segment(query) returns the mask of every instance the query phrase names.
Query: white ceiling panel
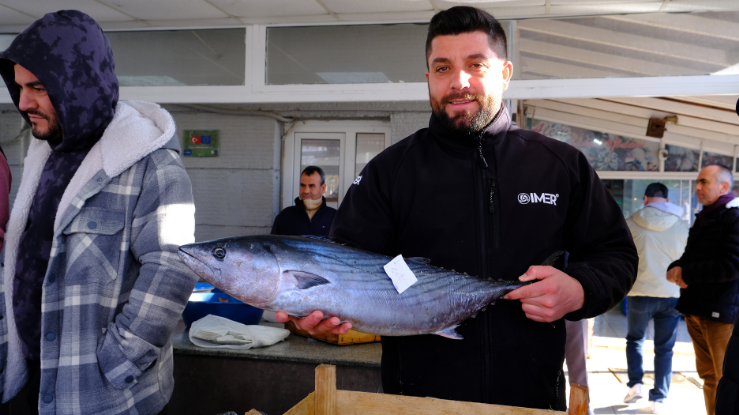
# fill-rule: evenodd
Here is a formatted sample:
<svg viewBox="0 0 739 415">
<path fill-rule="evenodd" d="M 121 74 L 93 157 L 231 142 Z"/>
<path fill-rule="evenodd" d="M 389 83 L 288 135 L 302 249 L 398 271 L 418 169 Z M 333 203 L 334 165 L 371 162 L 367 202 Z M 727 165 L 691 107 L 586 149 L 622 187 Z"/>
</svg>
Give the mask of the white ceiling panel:
<svg viewBox="0 0 739 415">
<path fill-rule="evenodd" d="M 582 4 L 556 5 L 550 6 L 550 15 L 568 16 L 587 15 L 610 14 L 633 13 L 647 13 L 658 12 L 662 4 L 661 2 L 640 2 L 636 3 L 626 2 L 618 3 Z"/>
<path fill-rule="evenodd" d="M 708 105 L 720 108 L 731 110 L 735 110 L 739 96 L 735 95 L 718 95 L 714 96 L 677 96 L 673 98 L 685 101 L 692 102 L 704 105 Z"/>
<path fill-rule="evenodd" d="M 572 4 L 603 4 L 620 3 L 624 4 L 629 3 L 655 3 L 660 5 L 665 1 L 661 0 L 635 0 L 631 1 L 617 0 L 550 0 L 551 5 Z"/>
<path fill-rule="evenodd" d="M 670 12 L 703 11 L 739 10 L 739 1 L 735 0 L 671 0 L 663 11 Z"/>
<path fill-rule="evenodd" d="M 546 2 L 545 0 L 524 0 L 508 1 L 510 0 L 502 1 L 478 0 L 474 1 L 462 0 L 436 0 L 436 5 L 441 9 L 447 9 L 455 6 L 466 5 L 477 7 L 483 9 L 492 9 L 508 7 L 513 7 L 518 8 L 528 6 L 544 6 Z"/>
<path fill-rule="evenodd" d="M 187 19 L 177 20 L 149 20 L 144 23 L 148 24 L 150 27 L 159 28 L 207 28 L 214 27 L 212 28 L 235 26 L 241 26 L 244 24 L 235 18 L 221 18 L 219 19 L 197 19 L 191 20 Z"/>
<path fill-rule="evenodd" d="M 27 0 L 1 0 L 0 4 L 10 7 L 21 12 L 40 18 L 47 13 L 69 9 L 81 11 L 89 15 L 98 22 L 133 21 L 131 18 L 106 5 L 93 0 L 56 0 L 52 2 L 30 2 Z"/>
<path fill-rule="evenodd" d="M 0 5 L 0 25 L 13 25 L 17 26 L 22 25 L 24 28 L 31 23 L 36 20 L 35 18 L 7 7 Z"/>
<path fill-rule="evenodd" d="M 338 14 L 353 14 L 366 13 L 389 12 L 424 11 L 432 11 L 433 7 L 429 0 L 374 0 L 370 2 L 365 0 L 323 0 L 323 4 L 331 11 Z"/>
<path fill-rule="evenodd" d="M 246 24 L 273 24 L 280 25 L 284 24 L 289 25 L 293 24 L 298 25 L 306 25 L 326 23 L 337 22 L 337 19 L 328 13 L 320 15 L 300 16 L 277 16 L 255 17 L 240 17 L 238 18 Z"/>
<path fill-rule="evenodd" d="M 104 31 L 113 31 L 128 30 L 148 28 L 154 27 L 148 22 L 133 20 L 132 21 L 120 22 L 98 22 Z"/>
<path fill-rule="evenodd" d="M 350 21 L 377 22 L 419 22 L 421 21 L 428 22 L 435 13 L 432 9 L 427 11 L 404 12 L 386 13 L 373 13 L 351 14 L 342 14 L 338 17 L 343 21 L 352 22 Z"/>
<path fill-rule="evenodd" d="M 162 27 L 166 24 L 172 27 L 203 27 L 209 24 L 219 27 L 226 25 L 251 24 L 317 24 L 329 22 L 394 22 L 428 20 L 434 13 L 434 9 L 446 9 L 459 5 L 472 5 L 489 11 L 499 19 L 607 15 L 627 18 L 646 13 L 659 13 L 665 23 L 643 23 L 652 25 L 666 24 L 674 26 L 677 20 L 692 20 L 691 30 L 701 34 L 715 32 L 714 27 L 706 27 L 693 16 L 668 15 L 662 12 L 711 11 L 739 11 L 739 0 L 617 0 L 251 0 L 0 0 L 0 31 L 18 31 L 45 13 L 59 9 L 77 9 L 88 13 L 104 27 L 114 29 L 139 28 L 143 26 Z M 733 24 L 727 19 L 718 24 L 726 26 Z M 239 19 L 223 20 L 233 16 Z"/>
<path fill-rule="evenodd" d="M 500 20 L 504 19 L 538 17 L 545 15 L 547 9 L 543 6 L 530 6 L 528 7 L 512 7 L 490 8 L 487 9 L 494 17 Z"/>
<path fill-rule="evenodd" d="M 282 16 L 311 16 L 324 14 L 328 15 L 328 13 L 319 3 L 314 0 L 209 0 L 213 4 L 229 14 L 240 17 L 252 18 Z"/>
<path fill-rule="evenodd" d="M 228 16 L 212 5 L 203 0 L 99 0 L 100 1 L 126 14 L 142 20 L 170 20 L 193 19 L 207 19 L 224 18 Z"/>
</svg>

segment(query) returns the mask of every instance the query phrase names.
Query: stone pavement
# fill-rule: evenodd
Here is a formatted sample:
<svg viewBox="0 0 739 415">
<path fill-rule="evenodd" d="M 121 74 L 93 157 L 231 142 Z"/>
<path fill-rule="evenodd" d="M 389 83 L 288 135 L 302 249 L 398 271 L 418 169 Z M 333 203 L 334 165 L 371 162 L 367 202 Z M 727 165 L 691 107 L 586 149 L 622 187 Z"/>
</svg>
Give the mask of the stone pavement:
<svg viewBox="0 0 739 415">
<path fill-rule="evenodd" d="M 627 391 L 626 385 L 628 381 L 625 351 L 626 343 L 626 319 L 620 311 L 614 309 L 603 315 L 596 318 L 593 341 L 588 365 L 591 406 L 594 414 L 640 414 L 651 413 L 648 391 L 653 386 L 653 325 L 651 321 L 644 347 L 644 368 L 646 375 L 644 381 L 644 398 L 633 404 L 622 403 Z M 695 355 L 684 320 L 680 320 L 677 341 L 674 351 L 672 384 L 662 412 L 663 415 L 702 415 L 706 414 L 701 383 L 695 368 Z"/>
</svg>

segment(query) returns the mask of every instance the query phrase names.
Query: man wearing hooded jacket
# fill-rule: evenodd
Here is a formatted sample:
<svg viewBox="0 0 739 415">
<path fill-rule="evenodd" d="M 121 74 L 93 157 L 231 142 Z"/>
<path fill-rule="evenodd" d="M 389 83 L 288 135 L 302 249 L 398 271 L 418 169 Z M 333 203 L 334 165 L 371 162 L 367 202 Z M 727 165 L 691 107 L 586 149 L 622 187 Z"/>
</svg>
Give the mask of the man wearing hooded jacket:
<svg viewBox="0 0 739 415">
<path fill-rule="evenodd" d="M 577 320 L 601 314 L 622 300 L 634 282 L 638 257 L 622 213 L 581 152 L 569 145 L 513 126 L 501 98 L 512 74 L 512 64 L 506 60 L 506 37 L 499 23 L 489 13 L 470 7 L 456 6 L 432 17 L 427 38 L 427 77 L 433 114 L 428 129 L 423 129 L 385 150 L 369 162 L 349 189 L 333 223 L 330 237 L 381 254 L 429 258 L 432 264 L 477 276 L 525 281 L 542 280 L 509 293 L 506 298 L 519 301 L 499 301 L 457 327 L 463 341 L 433 335 L 382 338 L 382 384 L 386 393 L 559 410 L 565 410 L 565 381 L 563 375 L 565 328 L 562 319 Z M 314 332 L 342 332 L 351 327 L 334 317 L 321 321 L 321 310 L 299 320 L 278 311 L 277 320 L 293 319 L 301 328 Z M 565 250 L 570 253 L 567 267 L 561 259 L 555 267 L 538 266 L 553 253 Z"/>
<path fill-rule="evenodd" d="M 669 202 L 667 188 L 664 184 L 656 182 L 648 185 L 645 191 L 644 200 L 645 207 L 634 213 L 627 221 L 639 253 L 640 261 L 636 282 L 628 295 L 627 312 L 628 331 L 626 353 L 629 381 L 627 385 L 629 390 L 623 402 L 632 403 L 642 398 L 643 370 L 643 356 L 642 349 L 649 321 L 654 320 L 654 375 L 655 381 L 654 388 L 649 391 L 649 399 L 652 413 L 660 413 L 664 401 L 667 397 L 671 383 L 673 350 L 680 318 L 679 312 L 675 308 L 679 295 L 679 288 L 667 280 L 665 276 L 668 266 L 683 254 L 687 241 L 689 227 L 687 222 L 680 220 L 684 209 Z"/>
<path fill-rule="evenodd" d="M 3 403 L 12 398 L 25 386 L 32 409 L 44 414 L 157 413 L 164 409 L 173 391 L 171 334 L 198 278 L 177 259 L 177 246 L 193 241 L 194 213 L 191 185 L 180 158 L 173 118 L 156 104 L 141 102 L 119 102 L 112 50 L 100 27 L 89 16 L 77 11 L 62 11 L 45 15 L 20 34 L 0 56 L 0 72 L 21 115 L 31 126 L 35 138 L 30 145 L 19 189 L 6 233 L 0 302 L 0 384 Z"/>
</svg>

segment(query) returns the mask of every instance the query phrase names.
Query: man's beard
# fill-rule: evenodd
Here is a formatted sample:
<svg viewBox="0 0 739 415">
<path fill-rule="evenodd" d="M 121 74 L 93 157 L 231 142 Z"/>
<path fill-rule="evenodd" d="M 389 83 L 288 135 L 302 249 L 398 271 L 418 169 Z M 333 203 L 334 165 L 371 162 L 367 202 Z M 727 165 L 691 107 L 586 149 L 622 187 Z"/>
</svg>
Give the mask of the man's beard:
<svg viewBox="0 0 739 415">
<path fill-rule="evenodd" d="M 30 110 L 25 113 L 36 115 L 45 119 L 46 119 L 48 126 L 47 130 L 43 132 L 38 131 L 36 126 L 32 125 L 32 133 L 35 138 L 53 143 L 57 143 L 61 142 L 63 135 L 60 123 L 57 117 L 51 117 L 43 112 L 32 110 Z"/>
<path fill-rule="evenodd" d="M 458 134 L 473 135 L 484 129 L 494 118 L 500 108 L 502 101 L 502 93 L 495 93 L 488 95 L 482 95 L 458 93 L 454 93 L 446 96 L 440 102 L 431 98 L 430 101 L 433 113 L 442 126 L 450 132 Z M 450 102 L 456 99 L 473 100 L 477 102 L 480 108 L 474 113 L 467 111 L 459 113 L 452 118 L 445 110 L 446 105 Z"/>
</svg>

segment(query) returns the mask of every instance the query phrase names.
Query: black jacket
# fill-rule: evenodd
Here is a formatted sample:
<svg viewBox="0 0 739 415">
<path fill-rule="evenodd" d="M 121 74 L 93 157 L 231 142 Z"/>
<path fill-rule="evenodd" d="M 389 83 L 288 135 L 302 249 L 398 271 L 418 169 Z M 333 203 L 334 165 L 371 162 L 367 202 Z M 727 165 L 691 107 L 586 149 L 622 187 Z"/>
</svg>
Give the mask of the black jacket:
<svg viewBox="0 0 739 415">
<path fill-rule="evenodd" d="M 325 198 L 322 198 L 322 203 L 311 220 L 307 213 L 303 201 L 296 197 L 295 205 L 286 208 L 281 211 L 275 219 L 271 232 L 274 235 L 288 235 L 301 236 L 305 235 L 324 236 L 328 236 L 332 222 L 336 214 L 336 209 L 327 206 Z"/>
<path fill-rule="evenodd" d="M 722 376 L 717 389 L 715 407 L 715 411 L 716 415 L 739 415 L 739 321 L 734 320 L 734 330 L 727 346 L 723 364 Z"/>
<path fill-rule="evenodd" d="M 434 265 L 481 276 L 515 280 L 530 266 L 540 264 L 552 253 L 563 249 L 571 253 L 566 272 L 582 284 L 585 294 L 584 308 L 567 316 L 576 320 L 601 314 L 623 299 L 635 280 L 638 256 L 622 213 L 581 152 L 567 144 L 512 126 L 507 110 L 503 109 L 481 135 L 481 146 L 450 135 L 432 116 L 430 125 L 387 149 L 370 161 L 346 194 L 332 227 L 331 237 L 382 254 L 429 258 Z M 563 320 L 552 324 L 535 322 L 525 317 L 519 301 L 500 300 L 456 329 L 465 340 L 454 340 L 432 335 L 401 337 L 383 337 L 382 378 L 385 393 L 561 410 L 565 409 L 563 365 L 565 332 Z"/>
<path fill-rule="evenodd" d="M 676 308 L 682 313 L 725 323 L 733 323 L 739 310 L 739 209 L 722 207 L 703 218 L 690 228 L 686 249 L 681 258 L 671 264 L 670 268 L 682 266 L 682 279 L 688 284 L 688 289 L 682 289 Z"/>
</svg>

